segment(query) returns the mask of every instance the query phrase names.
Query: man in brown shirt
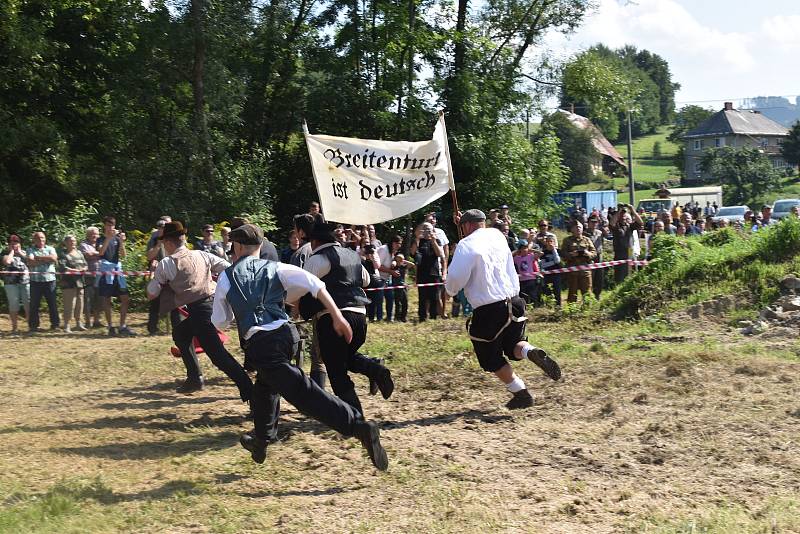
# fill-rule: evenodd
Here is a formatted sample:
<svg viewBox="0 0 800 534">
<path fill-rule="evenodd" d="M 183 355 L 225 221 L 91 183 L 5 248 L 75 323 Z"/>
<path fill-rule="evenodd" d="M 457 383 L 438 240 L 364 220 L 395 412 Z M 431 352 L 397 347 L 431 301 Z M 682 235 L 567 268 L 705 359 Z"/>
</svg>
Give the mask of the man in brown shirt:
<svg viewBox="0 0 800 534">
<path fill-rule="evenodd" d="M 596 249 L 591 239 L 583 234 L 583 224 L 579 221 L 574 221 L 571 230 L 572 234 L 563 241 L 561 249 L 562 255 L 568 267 L 586 265 L 592 262 L 596 256 Z M 592 290 L 592 277 L 590 269 L 566 273 L 568 289 L 568 302 L 576 302 L 579 289 L 585 299 L 586 294 Z"/>
<path fill-rule="evenodd" d="M 227 261 L 206 252 L 190 250 L 186 247 L 185 229 L 180 222 L 165 223 L 163 232 L 158 239 L 162 240 L 167 256 L 158 263 L 153 277 L 147 287 L 148 298 L 152 300 L 161 296 L 161 307 L 162 313 L 185 305 L 189 316 L 173 328 L 172 337 L 180 351 L 187 373 L 186 381 L 176 390 L 180 393 L 190 393 L 203 389 L 204 381 L 194 347 L 193 338 L 197 338 L 214 365 L 222 371 L 237 384 L 242 401 L 249 402 L 254 385 L 244 369 L 223 346 L 211 321 L 213 300 L 216 284 L 212 279 L 212 273 L 218 274 L 231 265 Z"/>
</svg>

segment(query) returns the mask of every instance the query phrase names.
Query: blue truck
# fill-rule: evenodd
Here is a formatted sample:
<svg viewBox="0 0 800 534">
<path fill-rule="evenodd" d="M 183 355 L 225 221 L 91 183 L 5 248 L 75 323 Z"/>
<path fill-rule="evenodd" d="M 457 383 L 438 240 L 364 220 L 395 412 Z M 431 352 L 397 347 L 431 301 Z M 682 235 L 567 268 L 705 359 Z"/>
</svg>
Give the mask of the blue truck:
<svg viewBox="0 0 800 534">
<path fill-rule="evenodd" d="M 617 192 L 613 190 L 601 190 L 599 191 L 563 192 L 555 194 L 553 198 L 554 203 L 560 207 L 557 215 L 553 217 L 552 223 L 556 226 L 563 227 L 565 219 L 568 218 L 570 213 L 584 207 L 589 214 L 595 209 L 599 211 L 609 207 L 615 207 L 617 204 Z"/>
</svg>

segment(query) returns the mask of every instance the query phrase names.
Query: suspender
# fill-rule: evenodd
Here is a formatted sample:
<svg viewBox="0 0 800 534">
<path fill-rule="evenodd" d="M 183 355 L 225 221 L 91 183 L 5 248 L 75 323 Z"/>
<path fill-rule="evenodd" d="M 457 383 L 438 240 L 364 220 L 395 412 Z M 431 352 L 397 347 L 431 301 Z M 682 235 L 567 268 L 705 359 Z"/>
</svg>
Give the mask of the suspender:
<svg viewBox="0 0 800 534">
<path fill-rule="evenodd" d="M 518 318 L 513 316 L 512 303 L 511 299 L 507 297 L 506 302 L 508 315 L 506 321 L 492 339 L 485 339 L 474 336 L 469 332 L 469 327 L 471 323 L 472 317 L 469 318 L 466 324 L 467 331 L 471 340 L 476 341 L 490 343 L 495 341 L 505 330 L 512 322 L 523 322 L 527 321 L 527 317 L 524 315 Z"/>
</svg>

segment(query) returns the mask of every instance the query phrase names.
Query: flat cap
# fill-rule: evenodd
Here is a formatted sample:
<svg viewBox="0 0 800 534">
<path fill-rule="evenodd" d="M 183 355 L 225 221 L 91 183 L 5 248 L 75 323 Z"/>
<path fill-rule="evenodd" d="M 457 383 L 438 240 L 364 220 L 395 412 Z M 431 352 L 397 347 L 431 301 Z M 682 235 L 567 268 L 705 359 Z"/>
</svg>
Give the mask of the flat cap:
<svg viewBox="0 0 800 534">
<path fill-rule="evenodd" d="M 229 234 L 229 241 L 237 242 L 243 245 L 261 245 L 263 240 L 264 234 L 262 229 L 256 225 L 247 223 L 240 226 L 232 230 Z"/>
<path fill-rule="evenodd" d="M 486 215 L 481 211 L 477 209 L 471 209 L 464 212 L 461 217 L 460 220 L 461 223 L 476 222 L 482 222 L 486 220 Z"/>
</svg>

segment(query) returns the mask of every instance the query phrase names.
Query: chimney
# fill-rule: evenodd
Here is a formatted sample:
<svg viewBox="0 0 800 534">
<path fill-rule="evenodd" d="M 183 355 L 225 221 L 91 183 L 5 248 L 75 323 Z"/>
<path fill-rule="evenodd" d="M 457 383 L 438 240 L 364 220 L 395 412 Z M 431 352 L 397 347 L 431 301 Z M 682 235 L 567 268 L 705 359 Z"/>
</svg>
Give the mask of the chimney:
<svg viewBox="0 0 800 534">
<path fill-rule="evenodd" d="M 570 111 L 573 115 L 575 112 L 575 108 L 574 103 L 571 103 L 570 106 Z"/>
<path fill-rule="evenodd" d="M 731 102 L 725 102 L 724 105 L 724 111 L 730 111 L 734 109 L 733 107 L 733 103 Z"/>
</svg>

